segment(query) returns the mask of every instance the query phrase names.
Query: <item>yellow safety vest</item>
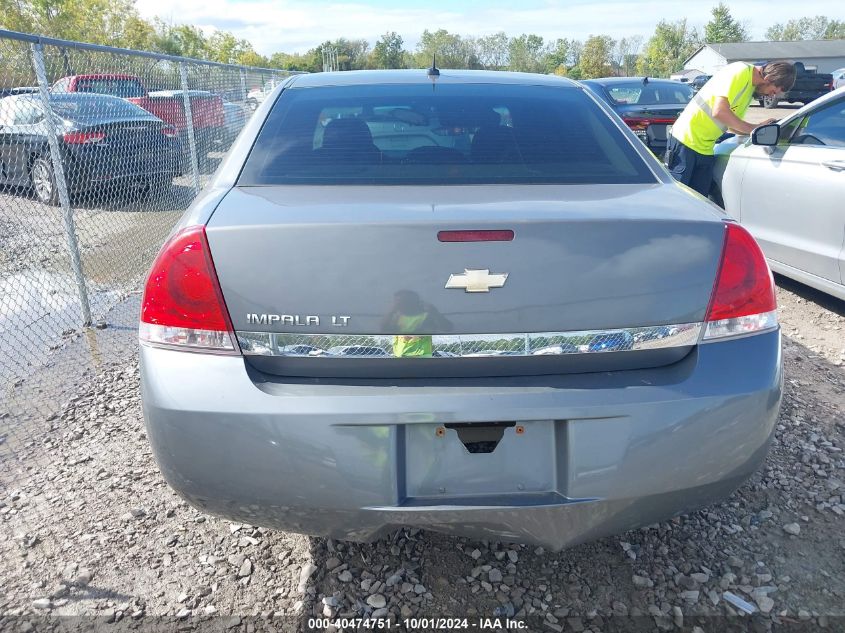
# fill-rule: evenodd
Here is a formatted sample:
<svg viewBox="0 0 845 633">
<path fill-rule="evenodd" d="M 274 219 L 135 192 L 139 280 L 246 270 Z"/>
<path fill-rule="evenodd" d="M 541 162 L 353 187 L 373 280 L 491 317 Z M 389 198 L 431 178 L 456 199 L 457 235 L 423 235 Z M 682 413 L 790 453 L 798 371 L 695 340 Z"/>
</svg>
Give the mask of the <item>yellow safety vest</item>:
<svg viewBox="0 0 845 633">
<path fill-rule="evenodd" d="M 712 113 L 716 98 L 723 97 L 728 99 L 731 109 L 737 117 L 742 118 L 745 114 L 754 94 L 753 79 L 754 66 L 744 62 L 736 62 L 726 66 L 714 75 L 692 99 L 672 127 L 672 136 L 689 148 L 702 155 L 713 155 L 715 142 L 727 130 L 727 126 L 715 119 Z"/>
<path fill-rule="evenodd" d="M 432 337 L 429 335 L 398 335 L 394 336 L 393 345 L 394 356 L 398 357 L 421 356 L 428 357 L 432 356 Z M 428 316 L 427 312 L 417 315 L 400 315 L 398 319 L 398 325 L 401 332 L 413 332 L 419 329 Z"/>
</svg>

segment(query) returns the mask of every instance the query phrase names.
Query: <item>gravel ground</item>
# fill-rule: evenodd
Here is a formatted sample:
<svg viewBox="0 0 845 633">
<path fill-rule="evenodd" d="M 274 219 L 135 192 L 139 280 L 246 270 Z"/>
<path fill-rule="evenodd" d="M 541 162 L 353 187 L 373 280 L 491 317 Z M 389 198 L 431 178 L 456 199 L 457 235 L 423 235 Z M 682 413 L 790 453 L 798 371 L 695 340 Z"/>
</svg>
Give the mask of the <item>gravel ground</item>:
<svg viewBox="0 0 845 633">
<path fill-rule="evenodd" d="M 630 630 L 637 621 L 649 629 L 725 630 L 725 621 L 713 617 L 742 613 L 727 600 L 750 603 L 761 631 L 773 623 L 797 623 L 836 630 L 845 620 L 845 425 L 845 304 L 779 279 L 786 373 L 785 397 L 775 440 L 766 465 L 728 500 L 693 514 L 558 553 L 517 545 L 477 541 L 405 529 L 373 545 L 344 543 L 236 524 L 200 514 L 170 491 L 155 465 L 145 435 L 138 395 L 138 370 L 135 360 L 108 368 L 94 386 L 73 398 L 59 415 L 45 421 L 41 439 L 15 449 L 1 472 L 0 522 L 14 538 L 1 540 L 0 613 L 16 622 L 42 614 L 99 615 L 102 622 L 145 623 L 164 620 L 186 628 L 204 622 L 249 629 L 257 623 L 250 616 L 271 617 L 279 629 L 305 628 L 309 615 L 346 616 L 531 616 L 532 630 Z"/>
</svg>

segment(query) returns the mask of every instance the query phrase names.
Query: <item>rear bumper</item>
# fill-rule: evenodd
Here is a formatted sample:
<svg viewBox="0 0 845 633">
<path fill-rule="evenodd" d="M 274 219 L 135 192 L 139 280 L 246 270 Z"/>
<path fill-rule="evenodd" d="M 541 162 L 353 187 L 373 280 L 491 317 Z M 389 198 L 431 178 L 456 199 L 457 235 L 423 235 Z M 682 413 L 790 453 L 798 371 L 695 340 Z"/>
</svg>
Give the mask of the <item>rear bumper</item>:
<svg viewBox="0 0 845 633">
<path fill-rule="evenodd" d="M 172 178 L 182 173 L 180 146 L 169 151 L 165 150 L 158 152 L 154 159 L 141 160 L 127 153 L 120 156 L 103 158 L 93 153 L 76 155 L 64 162 L 67 183 L 71 191 L 77 192 L 84 191 L 110 183 L 132 183 L 145 184 L 153 179 L 167 177 Z"/>
<path fill-rule="evenodd" d="M 405 524 L 475 537 L 538 543 L 552 550 L 648 524 L 706 505 L 734 490 L 764 460 L 779 408 L 782 379 L 779 331 L 699 347 L 681 362 L 658 369 L 561 376 L 477 379 L 365 381 L 332 385 L 327 379 L 285 381 L 246 369 L 243 359 L 141 347 L 143 408 L 149 436 L 157 460 L 169 484 L 197 508 L 235 520 L 287 530 L 351 540 L 370 540 Z M 468 454 L 453 428 L 438 436 L 437 428 L 450 422 L 513 422 L 524 427 L 524 434 L 510 426 L 492 454 Z"/>
</svg>

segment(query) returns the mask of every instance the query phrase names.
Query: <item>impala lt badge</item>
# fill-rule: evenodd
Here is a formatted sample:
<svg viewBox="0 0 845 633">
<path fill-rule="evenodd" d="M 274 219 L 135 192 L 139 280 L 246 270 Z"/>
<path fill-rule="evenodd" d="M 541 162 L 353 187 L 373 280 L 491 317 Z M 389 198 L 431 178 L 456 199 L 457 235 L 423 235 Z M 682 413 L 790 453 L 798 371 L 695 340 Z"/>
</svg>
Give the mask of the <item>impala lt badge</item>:
<svg viewBox="0 0 845 633">
<path fill-rule="evenodd" d="M 249 313 L 246 315 L 248 324 L 268 325 L 271 326 L 275 325 L 288 326 L 321 326 L 321 317 L 317 315 L 296 315 L 274 314 L 263 314 Z M 330 318 L 331 325 L 338 327 L 348 327 L 351 316 L 332 315 Z"/>
<path fill-rule="evenodd" d="M 503 287 L 508 277 L 508 273 L 498 274 L 491 274 L 489 269 L 476 270 L 466 269 L 463 274 L 451 274 L 444 288 L 450 289 L 454 288 L 459 289 L 463 289 L 469 293 L 488 292 L 492 288 L 498 288 Z"/>
</svg>

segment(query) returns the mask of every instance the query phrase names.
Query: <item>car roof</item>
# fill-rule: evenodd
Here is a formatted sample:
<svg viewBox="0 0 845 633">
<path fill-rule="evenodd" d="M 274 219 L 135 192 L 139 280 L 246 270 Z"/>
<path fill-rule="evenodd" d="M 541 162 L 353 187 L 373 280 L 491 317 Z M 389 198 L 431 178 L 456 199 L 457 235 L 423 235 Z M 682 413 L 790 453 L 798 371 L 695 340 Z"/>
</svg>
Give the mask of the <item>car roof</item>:
<svg viewBox="0 0 845 633">
<path fill-rule="evenodd" d="M 183 90 L 172 90 L 168 89 L 164 90 L 152 91 L 147 94 L 152 97 L 164 97 L 183 96 Z M 215 94 L 209 91 L 195 89 L 188 90 L 188 96 L 212 96 Z"/>
<path fill-rule="evenodd" d="M 114 73 L 94 73 L 90 74 L 69 75 L 63 79 L 74 79 L 72 78 L 81 79 L 139 79 L 137 76 L 128 74 Z"/>
<path fill-rule="evenodd" d="M 426 69 L 404 69 L 402 70 L 369 70 L 303 74 L 294 76 L 287 86 L 297 88 L 335 86 L 390 84 L 464 84 L 538 85 L 563 87 L 577 87 L 576 82 L 559 76 L 528 73 L 470 70 L 439 69 L 440 75 L 434 78 L 428 75 Z"/>
<path fill-rule="evenodd" d="M 83 93 L 49 92 L 49 99 L 56 102 L 63 101 L 105 100 L 112 100 L 124 103 L 129 103 L 124 99 L 105 94 L 97 93 Z M 25 94 L 10 95 L 6 98 L 22 101 L 41 101 L 41 96 L 36 93 L 23 93 Z"/>
<path fill-rule="evenodd" d="M 593 83 L 605 86 L 623 83 L 629 84 L 632 83 L 642 83 L 645 77 L 606 77 L 602 78 L 584 80 L 584 83 Z M 684 85 L 688 85 L 685 83 L 667 79 L 654 78 L 648 77 L 648 84 L 661 84 Z"/>
<path fill-rule="evenodd" d="M 122 103 L 131 103 L 124 99 L 110 95 L 98 93 L 83 93 L 49 92 L 49 100 L 57 102 L 64 101 L 107 100 L 118 101 Z M 27 100 L 40 102 L 41 98 L 39 94 L 26 94 L 12 95 L 8 98 L 14 98 L 23 101 Z"/>
</svg>

